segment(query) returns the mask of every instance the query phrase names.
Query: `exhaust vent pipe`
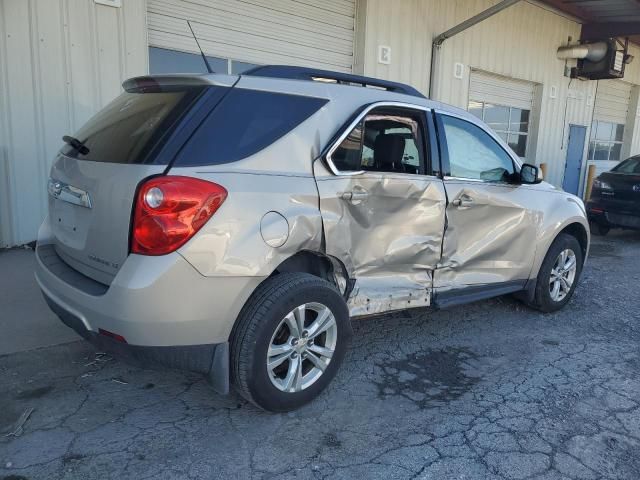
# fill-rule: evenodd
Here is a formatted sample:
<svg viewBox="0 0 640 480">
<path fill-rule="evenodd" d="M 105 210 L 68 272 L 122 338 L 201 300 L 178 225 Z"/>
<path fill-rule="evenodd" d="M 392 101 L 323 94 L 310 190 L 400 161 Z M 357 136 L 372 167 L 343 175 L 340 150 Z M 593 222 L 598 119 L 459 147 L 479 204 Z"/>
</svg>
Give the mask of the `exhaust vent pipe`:
<svg viewBox="0 0 640 480">
<path fill-rule="evenodd" d="M 570 46 L 562 46 L 557 49 L 557 57 L 564 60 L 571 59 L 584 59 L 593 62 L 598 62 L 605 58 L 609 48 L 607 42 L 596 42 L 592 43 L 587 43 Z"/>
</svg>

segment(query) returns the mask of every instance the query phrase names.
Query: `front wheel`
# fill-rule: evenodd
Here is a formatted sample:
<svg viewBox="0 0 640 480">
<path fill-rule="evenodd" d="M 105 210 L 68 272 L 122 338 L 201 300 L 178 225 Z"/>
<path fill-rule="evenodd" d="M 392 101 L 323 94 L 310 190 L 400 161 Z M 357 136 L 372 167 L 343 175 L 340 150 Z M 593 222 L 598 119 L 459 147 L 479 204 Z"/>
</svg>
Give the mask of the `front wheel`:
<svg viewBox="0 0 640 480">
<path fill-rule="evenodd" d="M 544 312 L 551 312 L 559 310 L 568 303 L 575 290 L 581 273 L 583 262 L 583 256 L 581 246 L 576 238 L 567 234 L 560 234 L 554 241 L 549 249 L 538 274 L 533 307 Z"/>
<path fill-rule="evenodd" d="M 296 409 L 317 397 L 331 381 L 340 366 L 352 335 L 348 311 L 345 301 L 335 287 L 325 280 L 305 273 L 283 273 L 269 279 L 259 286 L 242 310 L 232 334 L 232 377 L 235 387 L 243 397 L 265 410 L 282 412 Z"/>
</svg>

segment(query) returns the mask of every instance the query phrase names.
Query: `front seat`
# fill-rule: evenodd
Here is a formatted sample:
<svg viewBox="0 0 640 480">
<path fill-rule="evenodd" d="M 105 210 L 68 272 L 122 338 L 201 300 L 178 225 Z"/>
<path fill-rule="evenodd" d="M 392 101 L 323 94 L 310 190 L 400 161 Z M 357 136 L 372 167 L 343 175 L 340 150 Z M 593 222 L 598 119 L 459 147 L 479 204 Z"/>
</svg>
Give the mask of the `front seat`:
<svg viewBox="0 0 640 480">
<path fill-rule="evenodd" d="M 374 166 L 376 170 L 381 171 L 400 172 L 404 173 L 406 171 L 402 162 L 405 148 L 405 140 L 402 136 L 390 134 L 379 134 L 376 138 L 374 144 Z"/>
</svg>

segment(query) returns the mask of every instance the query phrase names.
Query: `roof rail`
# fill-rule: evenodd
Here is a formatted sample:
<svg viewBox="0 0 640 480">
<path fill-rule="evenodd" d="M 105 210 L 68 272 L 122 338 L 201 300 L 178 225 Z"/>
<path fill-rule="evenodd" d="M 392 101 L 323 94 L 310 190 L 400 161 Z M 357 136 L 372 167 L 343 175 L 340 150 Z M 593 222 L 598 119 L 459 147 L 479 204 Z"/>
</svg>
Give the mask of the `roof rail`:
<svg viewBox="0 0 640 480">
<path fill-rule="evenodd" d="M 425 98 L 425 96 L 416 89 L 406 84 L 374 78 L 346 73 L 304 67 L 280 65 L 265 65 L 256 67 L 244 72 L 243 75 L 290 79 L 324 81 L 329 80 L 341 84 L 357 84 L 364 87 L 369 86 L 380 88 L 390 91 L 418 97 Z"/>
</svg>

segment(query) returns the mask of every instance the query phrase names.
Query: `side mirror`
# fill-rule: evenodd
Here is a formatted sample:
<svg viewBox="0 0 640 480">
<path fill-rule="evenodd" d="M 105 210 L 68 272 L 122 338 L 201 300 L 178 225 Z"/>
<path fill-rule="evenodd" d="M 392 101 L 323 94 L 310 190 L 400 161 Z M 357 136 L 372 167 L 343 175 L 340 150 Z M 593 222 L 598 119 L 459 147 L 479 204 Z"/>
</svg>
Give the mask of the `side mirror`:
<svg viewBox="0 0 640 480">
<path fill-rule="evenodd" d="M 536 166 L 526 163 L 522 165 L 520 172 L 520 184 L 538 184 L 542 182 L 543 178 L 542 171 Z"/>
</svg>

